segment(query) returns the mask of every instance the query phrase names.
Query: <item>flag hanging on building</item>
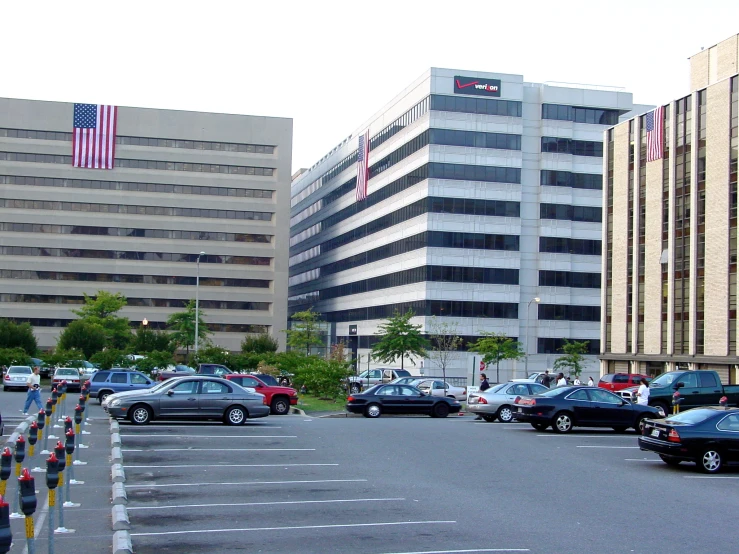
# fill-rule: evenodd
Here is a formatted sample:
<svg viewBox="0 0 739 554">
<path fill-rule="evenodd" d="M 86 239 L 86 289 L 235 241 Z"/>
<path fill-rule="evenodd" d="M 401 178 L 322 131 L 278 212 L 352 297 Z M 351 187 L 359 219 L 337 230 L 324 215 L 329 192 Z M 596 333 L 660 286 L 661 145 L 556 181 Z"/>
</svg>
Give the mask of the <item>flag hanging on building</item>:
<svg viewBox="0 0 739 554">
<path fill-rule="evenodd" d="M 113 169 L 114 165 L 117 112 L 117 107 L 113 106 L 89 104 L 79 104 L 75 103 L 73 119 L 73 167 L 101 169 Z"/>
<path fill-rule="evenodd" d="M 359 140 L 357 154 L 357 167 L 356 190 L 356 200 L 359 201 L 366 199 L 367 195 L 367 188 L 369 177 L 369 166 L 368 162 L 370 145 L 369 132 L 369 128 L 365 133 L 359 137 Z"/>
<path fill-rule="evenodd" d="M 664 106 L 661 106 L 646 114 L 645 120 L 647 149 L 647 160 L 648 162 L 663 158 L 664 142 Z"/>
</svg>

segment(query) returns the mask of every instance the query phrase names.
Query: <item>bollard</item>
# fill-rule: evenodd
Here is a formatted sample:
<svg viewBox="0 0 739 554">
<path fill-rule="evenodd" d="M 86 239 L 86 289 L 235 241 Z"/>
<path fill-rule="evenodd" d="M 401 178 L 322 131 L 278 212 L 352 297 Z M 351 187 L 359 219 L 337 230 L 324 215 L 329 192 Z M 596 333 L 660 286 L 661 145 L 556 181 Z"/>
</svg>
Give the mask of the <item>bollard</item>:
<svg viewBox="0 0 739 554">
<path fill-rule="evenodd" d="M 65 414 L 67 390 L 68 386 L 66 380 L 61 381 L 61 387 L 60 396 L 59 400 L 61 405 L 60 408 L 60 414 L 59 419 L 61 422 L 64 418 Z"/>
<path fill-rule="evenodd" d="M 673 395 L 673 401 L 672 399 L 673 409 L 673 415 L 678 414 L 680 411 L 680 407 L 679 409 L 680 404 L 683 400 L 678 390 Z"/>
<path fill-rule="evenodd" d="M 35 444 L 37 443 L 38 437 L 38 425 L 36 421 L 33 421 L 30 427 L 29 432 L 28 442 L 30 446 L 29 447 L 29 458 L 33 457 L 35 448 Z"/>
<path fill-rule="evenodd" d="M 54 554 L 54 514 L 56 502 L 56 489 L 58 485 L 59 478 L 58 467 L 58 460 L 53 452 L 47 460 L 46 479 L 48 491 L 49 522 L 48 523 L 48 539 L 49 545 L 48 550 L 49 554 Z"/>
<path fill-rule="evenodd" d="M 74 532 L 74 530 L 67 529 L 64 525 L 64 486 L 65 484 L 64 471 L 66 467 L 65 452 L 65 447 L 59 440 L 53 450 L 58 462 L 58 471 L 59 479 L 58 486 L 60 494 L 59 511 L 59 527 L 53 531 L 54 533 L 61 534 Z"/>
<path fill-rule="evenodd" d="M 14 455 L 16 463 L 15 473 L 16 479 L 19 479 L 21 475 L 21 465 L 25 458 L 25 440 L 22 435 L 19 435 L 15 445 L 15 451 Z M 8 516 L 12 519 L 22 518 L 23 516 L 18 510 L 18 505 L 19 495 L 17 491 L 14 503 L 13 504 L 13 512 Z"/>
<path fill-rule="evenodd" d="M 66 480 L 66 500 L 64 503 L 64 507 L 77 507 L 81 505 L 78 503 L 71 502 L 70 487 L 71 484 L 84 484 L 84 482 L 77 481 L 74 477 L 74 467 L 72 461 L 72 455 L 75 449 L 74 441 L 75 437 L 74 431 L 70 428 L 66 434 L 65 448 L 66 458 L 65 462 L 69 472 L 69 476 Z"/>
<path fill-rule="evenodd" d="M 719 404 L 727 410 L 729 409 L 728 400 L 729 399 L 725 396 L 722 396 L 720 400 L 719 399 Z"/>
<path fill-rule="evenodd" d="M 11 473 L 12 457 L 11 451 L 9 447 L 4 448 L 0 457 L 1 462 L 0 467 L 0 496 L 5 496 L 6 492 L 7 481 L 9 478 Z"/>
<path fill-rule="evenodd" d="M 29 554 L 35 554 L 34 527 L 33 515 L 37 507 L 37 502 L 35 490 L 35 481 L 28 470 L 24 469 L 19 480 L 19 493 L 21 509 L 25 517 L 25 528 L 27 545 Z"/>
<path fill-rule="evenodd" d="M 73 429 L 73 424 L 72 419 L 68 416 L 66 416 L 64 420 L 64 431 L 65 435 L 71 430 Z"/>
<path fill-rule="evenodd" d="M 0 554 L 5 554 L 9 552 L 12 542 L 12 534 L 9 521 L 9 504 L 4 500 L 3 495 L 0 494 Z"/>
<path fill-rule="evenodd" d="M 84 415 L 86 409 L 86 405 L 87 399 L 86 395 L 80 395 L 79 400 L 80 400 L 79 404 L 80 408 L 81 424 L 81 433 L 77 434 L 85 435 L 89 435 L 91 433 L 84 430 L 84 426 L 86 422 L 86 419 Z M 80 438 L 79 448 L 87 448 L 87 446 L 83 445 Z"/>
<path fill-rule="evenodd" d="M 43 438 L 43 430 L 45 426 L 45 411 L 41 408 L 38 413 L 36 422 L 38 430 L 39 430 L 38 435 L 38 442 L 41 442 Z"/>
<path fill-rule="evenodd" d="M 82 413 L 83 409 L 78 403 L 75 407 L 75 413 L 74 417 L 75 425 L 75 432 L 78 437 L 79 441 L 75 450 L 75 459 L 72 465 L 85 465 L 88 463 L 80 461 L 80 449 L 87 447 L 81 443 L 81 439 L 80 428 L 80 424 L 82 421 Z"/>
<path fill-rule="evenodd" d="M 55 414 L 56 410 L 56 405 L 58 402 L 59 395 L 58 388 L 54 387 L 51 392 L 52 408 L 52 415 Z"/>
<path fill-rule="evenodd" d="M 52 399 L 51 397 L 47 399 L 44 410 L 45 418 L 45 423 L 44 425 L 47 431 L 44 435 L 44 439 L 43 448 L 41 454 L 47 455 L 50 453 L 47 447 L 47 438 L 55 438 L 52 434 L 50 420 L 53 409 Z"/>
</svg>

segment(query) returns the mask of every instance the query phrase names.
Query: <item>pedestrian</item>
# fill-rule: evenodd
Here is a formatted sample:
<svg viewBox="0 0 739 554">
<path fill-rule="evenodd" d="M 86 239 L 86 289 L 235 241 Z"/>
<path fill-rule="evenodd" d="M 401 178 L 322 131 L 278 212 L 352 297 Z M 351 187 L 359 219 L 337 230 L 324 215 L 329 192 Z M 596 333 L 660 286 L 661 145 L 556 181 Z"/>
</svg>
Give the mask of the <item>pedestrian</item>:
<svg viewBox="0 0 739 554">
<path fill-rule="evenodd" d="M 641 378 L 640 383 L 641 383 L 638 390 L 636 395 L 637 397 L 637 404 L 642 405 L 648 405 L 648 402 L 650 393 L 648 385 L 648 381 L 644 378 Z"/>
<path fill-rule="evenodd" d="M 573 382 L 573 385 L 577 386 L 581 385 L 581 380 L 580 382 L 579 377 L 576 376 Z"/>
<path fill-rule="evenodd" d="M 490 385 L 488 381 L 487 377 L 485 373 L 483 373 L 479 376 L 481 377 L 481 382 L 479 388 L 480 391 L 482 392 L 490 388 Z"/>
<path fill-rule="evenodd" d="M 588 386 L 592 387 L 593 385 L 594 387 L 594 382 L 592 376 L 590 376 L 588 382 Z"/>
<path fill-rule="evenodd" d="M 562 372 L 560 372 L 557 377 L 556 387 L 566 386 L 567 385 L 567 381 Z"/>
<path fill-rule="evenodd" d="M 549 370 L 547 369 L 542 377 L 542 384 L 547 387 L 550 388 L 553 377 L 549 374 Z"/>
<path fill-rule="evenodd" d="M 43 409 L 40 392 L 40 378 L 39 373 L 40 369 L 39 366 L 34 366 L 31 375 L 30 374 L 26 381 L 27 387 L 27 397 L 23 411 L 23 415 L 29 415 L 28 411 L 32 403 L 35 402 L 39 410 Z"/>
</svg>

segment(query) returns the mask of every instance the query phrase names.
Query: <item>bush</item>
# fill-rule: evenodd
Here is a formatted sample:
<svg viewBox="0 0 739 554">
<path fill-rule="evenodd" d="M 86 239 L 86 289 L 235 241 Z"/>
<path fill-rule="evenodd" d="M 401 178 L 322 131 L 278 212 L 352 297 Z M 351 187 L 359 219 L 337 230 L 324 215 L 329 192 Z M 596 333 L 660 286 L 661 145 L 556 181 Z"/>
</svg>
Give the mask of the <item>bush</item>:
<svg viewBox="0 0 739 554">
<path fill-rule="evenodd" d="M 257 336 L 246 336 L 241 344 L 242 353 L 253 353 L 260 354 L 269 352 L 274 353 L 277 351 L 278 347 L 277 341 L 269 335 L 265 333 Z"/>
<path fill-rule="evenodd" d="M 115 349 L 107 349 L 93 354 L 89 361 L 96 364 L 100 364 L 102 370 L 107 370 L 113 367 L 126 367 L 130 364 L 130 360 L 124 356 L 122 351 Z"/>
<path fill-rule="evenodd" d="M 8 367 L 12 365 L 31 365 L 29 356 L 23 348 L 17 347 L 12 348 L 0 348 L 0 366 L 4 366 Z"/>
<path fill-rule="evenodd" d="M 168 351 L 154 351 L 147 353 L 146 357 L 136 361 L 137 369 L 143 372 L 150 373 L 153 369 L 158 368 L 161 370 L 165 369 L 174 362 L 172 353 Z"/>
<path fill-rule="evenodd" d="M 344 380 L 353 373 L 348 363 L 334 360 L 327 360 L 313 356 L 305 356 L 300 363 L 293 368 L 293 382 L 296 388 L 305 387 L 311 394 L 323 399 L 335 400 L 345 395 Z"/>
</svg>

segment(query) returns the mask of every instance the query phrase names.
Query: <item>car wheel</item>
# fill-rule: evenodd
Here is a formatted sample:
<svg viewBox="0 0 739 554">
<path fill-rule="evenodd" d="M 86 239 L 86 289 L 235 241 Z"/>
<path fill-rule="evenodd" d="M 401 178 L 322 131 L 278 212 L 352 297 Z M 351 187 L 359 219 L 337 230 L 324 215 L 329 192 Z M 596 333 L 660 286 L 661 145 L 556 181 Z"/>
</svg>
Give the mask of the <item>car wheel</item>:
<svg viewBox="0 0 739 554">
<path fill-rule="evenodd" d="M 540 431 L 544 431 L 549 427 L 547 424 L 539 423 L 531 423 L 531 425 L 535 430 Z"/>
<path fill-rule="evenodd" d="M 635 431 L 639 434 L 643 434 L 644 424 L 645 424 L 645 420 L 649 418 L 649 416 L 647 415 L 641 415 L 637 420 L 636 424 L 634 427 Z"/>
<path fill-rule="evenodd" d="M 491 423 L 495 421 L 496 420 L 496 416 L 487 414 L 485 414 L 481 416 L 485 421 Z"/>
<path fill-rule="evenodd" d="M 360 393 L 361 391 L 361 387 L 359 384 L 353 383 L 350 386 L 350 392 L 356 394 Z"/>
<path fill-rule="evenodd" d="M 276 415 L 285 415 L 289 413 L 290 408 L 290 404 L 289 400 L 284 397 L 276 397 L 272 399 L 271 409 L 272 413 Z"/>
<path fill-rule="evenodd" d="M 364 416 L 368 418 L 379 418 L 382 412 L 380 407 L 378 404 L 372 403 L 366 407 L 364 412 Z"/>
<path fill-rule="evenodd" d="M 148 406 L 139 404 L 133 407 L 130 412 L 130 419 L 133 424 L 140 425 L 144 425 L 150 423 L 152 416 L 151 410 Z"/>
<path fill-rule="evenodd" d="M 620 433 L 624 433 L 627 429 L 627 427 L 621 426 L 614 426 L 613 429 L 615 432 Z"/>
<path fill-rule="evenodd" d="M 109 391 L 101 391 L 98 395 L 98 403 L 100 404 L 112 393 Z"/>
<path fill-rule="evenodd" d="M 449 407 L 446 402 L 438 402 L 433 410 L 433 416 L 439 418 L 444 418 L 448 416 L 449 412 Z"/>
<path fill-rule="evenodd" d="M 247 414 L 243 408 L 239 406 L 235 406 L 228 409 L 225 415 L 225 424 L 236 426 L 244 424 L 247 418 Z"/>
<path fill-rule="evenodd" d="M 554 417 L 552 426 L 555 432 L 560 433 L 568 433 L 572 430 L 573 426 L 573 422 L 572 417 L 569 413 L 564 412 L 560 412 Z"/>
<path fill-rule="evenodd" d="M 513 412 L 509 406 L 501 406 L 498 411 L 497 414 L 498 419 L 503 423 L 510 423 L 513 418 Z"/>
<path fill-rule="evenodd" d="M 704 450 L 702 456 L 697 460 L 697 464 L 700 470 L 706 473 L 718 473 L 721 469 L 723 460 L 722 455 L 719 451 L 709 447 L 708 449 Z"/>
<path fill-rule="evenodd" d="M 662 461 L 669 466 L 676 467 L 680 465 L 681 461 L 682 460 L 675 459 L 668 456 L 663 455 L 659 455 Z"/>
</svg>

